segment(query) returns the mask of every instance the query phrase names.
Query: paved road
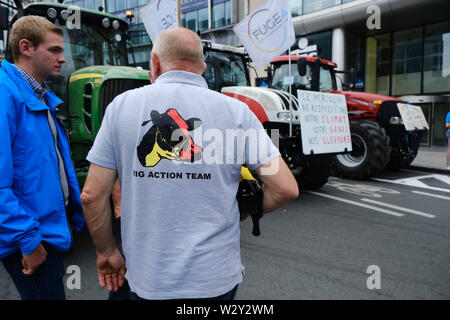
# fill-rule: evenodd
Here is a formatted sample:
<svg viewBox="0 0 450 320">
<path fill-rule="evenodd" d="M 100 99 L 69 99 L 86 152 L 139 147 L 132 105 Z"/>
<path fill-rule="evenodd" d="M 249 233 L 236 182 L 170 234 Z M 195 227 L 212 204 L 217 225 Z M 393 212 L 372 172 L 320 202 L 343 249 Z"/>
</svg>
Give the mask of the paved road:
<svg viewBox="0 0 450 320">
<path fill-rule="evenodd" d="M 251 236 L 251 224 L 249 220 L 241 223 L 242 260 L 246 268 L 246 275 L 237 295 L 237 299 L 450 299 L 450 184 L 450 177 L 411 171 L 403 171 L 398 173 L 388 172 L 377 180 L 365 181 L 354 181 L 331 178 L 328 184 L 318 192 L 306 192 L 283 209 L 265 216 L 261 221 L 262 236 L 256 237 Z M 106 299 L 107 293 L 98 287 L 95 268 L 95 252 L 88 234 L 84 232 L 77 237 L 75 247 L 67 256 L 65 262 L 67 266 L 75 264 L 81 267 L 81 289 L 66 290 L 68 299 Z M 0 299 L 17 299 L 18 295 L 0 264 Z"/>
</svg>

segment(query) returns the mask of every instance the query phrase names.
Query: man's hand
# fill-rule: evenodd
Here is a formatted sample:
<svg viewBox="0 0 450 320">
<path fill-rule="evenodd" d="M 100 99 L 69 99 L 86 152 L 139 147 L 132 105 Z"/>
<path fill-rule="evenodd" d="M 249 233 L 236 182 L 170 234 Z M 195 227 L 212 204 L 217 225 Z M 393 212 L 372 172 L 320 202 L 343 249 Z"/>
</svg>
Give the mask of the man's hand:
<svg viewBox="0 0 450 320">
<path fill-rule="evenodd" d="M 263 212 L 266 213 L 274 211 L 288 202 L 298 197 L 299 193 L 299 189 L 295 179 L 288 167 L 282 158 L 278 156 L 278 158 L 273 159 L 259 168 L 255 170 L 256 174 L 260 177 L 263 182 L 262 188 L 264 193 L 263 200 Z"/>
<path fill-rule="evenodd" d="M 97 266 L 99 282 L 101 287 L 103 288 L 106 286 L 109 291 L 118 291 L 123 284 L 125 280 L 125 262 L 123 257 L 116 247 L 112 253 L 106 254 L 97 253 Z"/>
<path fill-rule="evenodd" d="M 45 262 L 47 255 L 47 253 L 45 249 L 42 244 L 41 242 L 39 245 L 31 254 L 27 255 L 23 255 L 22 262 L 24 269 L 21 271 L 26 275 L 31 275 Z"/>
</svg>

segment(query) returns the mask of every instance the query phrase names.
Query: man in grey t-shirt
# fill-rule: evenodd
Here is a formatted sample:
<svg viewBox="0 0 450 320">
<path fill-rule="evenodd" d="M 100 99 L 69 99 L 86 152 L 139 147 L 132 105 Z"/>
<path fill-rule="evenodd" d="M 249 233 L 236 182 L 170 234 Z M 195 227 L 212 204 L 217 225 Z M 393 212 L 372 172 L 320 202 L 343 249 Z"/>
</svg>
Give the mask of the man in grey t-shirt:
<svg viewBox="0 0 450 320">
<path fill-rule="evenodd" d="M 164 31 L 155 42 L 151 57 L 150 85 L 121 94 L 108 106 L 100 131 L 87 158 L 91 165 L 81 198 L 83 203 L 86 221 L 97 249 L 97 263 L 100 285 L 116 291 L 126 278 L 134 295 L 146 299 L 158 299 L 211 298 L 221 296 L 232 290 L 242 281 L 243 268 L 241 264 L 239 235 L 239 212 L 236 196 L 242 164 L 259 174 L 263 182 L 263 211 L 270 212 L 298 196 L 298 187 L 294 178 L 255 116 L 244 103 L 208 89 L 202 75 L 206 69 L 201 41 L 197 35 L 188 29 L 175 28 Z M 111 228 L 109 197 L 117 175 L 122 187 L 121 225 L 122 231 L 122 246 L 126 262 L 116 247 Z"/>
</svg>

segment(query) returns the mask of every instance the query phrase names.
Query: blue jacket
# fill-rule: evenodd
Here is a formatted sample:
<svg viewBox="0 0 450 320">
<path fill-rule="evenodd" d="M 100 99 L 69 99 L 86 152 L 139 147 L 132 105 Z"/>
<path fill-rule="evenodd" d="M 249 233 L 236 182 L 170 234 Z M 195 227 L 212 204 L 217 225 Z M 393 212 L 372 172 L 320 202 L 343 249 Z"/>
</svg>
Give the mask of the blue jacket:
<svg viewBox="0 0 450 320">
<path fill-rule="evenodd" d="M 58 144 L 65 166 L 69 184 L 71 211 L 66 213 L 63 194 L 59 177 L 59 166 L 52 135 L 47 118 L 48 108 L 56 120 L 54 108 L 62 102 L 52 91 L 47 92 L 45 97 L 49 107 L 38 99 L 29 85 L 14 66 L 5 60 L 1 63 L 0 76 L 0 259 L 20 250 L 25 255 L 32 253 L 42 240 L 57 249 L 68 252 L 72 243 L 71 227 L 78 232 L 85 226 L 80 199 L 80 192 L 74 168 L 70 156 L 69 145 L 63 128 L 57 120 Z"/>
</svg>

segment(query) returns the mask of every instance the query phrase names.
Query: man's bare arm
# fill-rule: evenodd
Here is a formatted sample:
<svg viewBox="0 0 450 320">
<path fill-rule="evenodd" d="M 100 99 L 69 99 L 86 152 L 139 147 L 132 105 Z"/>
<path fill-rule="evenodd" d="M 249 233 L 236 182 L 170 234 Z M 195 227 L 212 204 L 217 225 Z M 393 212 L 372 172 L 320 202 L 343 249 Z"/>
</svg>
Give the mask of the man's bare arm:
<svg viewBox="0 0 450 320">
<path fill-rule="evenodd" d="M 294 177 L 284 161 L 281 157 L 279 157 L 272 160 L 254 171 L 260 177 L 263 182 L 262 189 L 264 193 L 263 202 L 263 212 L 265 213 L 274 211 L 288 202 L 298 197 L 299 191 L 297 183 Z"/>
<path fill-rule="evenodd" d="M 115 181 L 118 173 L 114 170 L 91 164 L 87 178 L 81 196 L 86 223 L 94 242 L 97 252 L 97 266 L 99 282 L 101 287 L 107 286 L 108 290 L 113 291 L 117 291 L 124 282 L 125 268 L 124 260 L 116 246 L 112 231 L 110 198 Z"/>
<path fill-rule="evenodd" d="M 117 171 L 92 164 L 91 165 L 88 174 L 81 196 L 86 223 L 93 239 L 95 245 L 99 253 L 105 253 L 115 248 L 115 243 L 112 232 L 111 219 L 111 213 L 110 198 L 117 175 Z"/>
</svg>

